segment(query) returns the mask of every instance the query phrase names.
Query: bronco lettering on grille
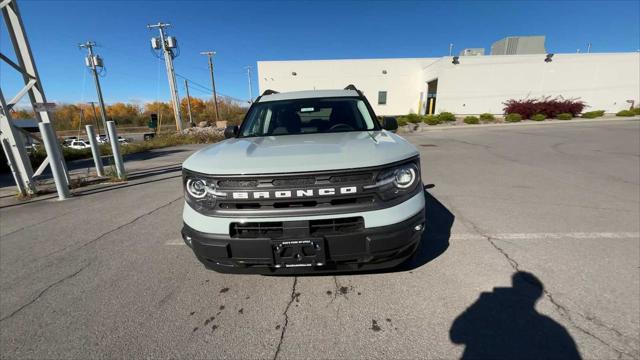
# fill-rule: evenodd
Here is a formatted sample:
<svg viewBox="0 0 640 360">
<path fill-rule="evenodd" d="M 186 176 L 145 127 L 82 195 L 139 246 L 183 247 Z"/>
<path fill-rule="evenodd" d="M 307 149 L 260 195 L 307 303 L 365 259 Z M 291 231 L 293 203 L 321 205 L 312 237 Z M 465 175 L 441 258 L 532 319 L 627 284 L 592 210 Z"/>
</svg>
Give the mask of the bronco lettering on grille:
<svg viewBox="0 0 640 360">
<path fill-rule="evenodd" d="M 267 191 L 241 192 L 232 192 L 232 199 L 269 199 L 276 198 L 280 199 L 293 198 L 299 198 L 319 196 L 329 196 L 339 194 L 343 195 L 346 194 L 353 194 L 357 193 L 357 187 L 353 186 L 348 187 L 330 188 L 308 189 L 289 190 Z"/>
</svg>

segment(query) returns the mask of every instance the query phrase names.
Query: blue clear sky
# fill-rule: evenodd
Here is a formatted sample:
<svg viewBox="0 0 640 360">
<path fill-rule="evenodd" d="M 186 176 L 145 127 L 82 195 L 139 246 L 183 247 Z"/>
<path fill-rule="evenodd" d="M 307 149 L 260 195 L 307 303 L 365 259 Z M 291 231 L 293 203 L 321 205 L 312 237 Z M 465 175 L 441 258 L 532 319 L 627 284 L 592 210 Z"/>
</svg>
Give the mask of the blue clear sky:
<svg viewBox="0 0 640 360">
<path fill-rule="evenodd" d="M 471 1 L 375 1 L 242 2 L 183 1 L 38 1 L 20 0 L 19 5 L 48 99 L 52 101 L 75 102 L 96 100 L 92 80 L 83 63 L 84 52 L 77 49 L 78 43 L 91 39 L 101 46 L 96 50 L 105 60 L 107 75 L 101 79 L 106 102 L 167 100 L 169 96 L 164 66 L 150 51 L 149 38 L 158 34 L 146 29 L 146 24 L 162 21 L 174 24 L 168 31 L 179 39 L 181 54 L 175 61 L 176 72 L 205 86 L 209 86 L 206 58 L 198 52 L 210 49 L 216 51 L 216 75 L 218 91 L 237 98 L 248 99 L 247 78 L 243 66 L 254 65 L 259 60 L 419 57 L 447 56 L 449 43 L 455 43 L 455 53 L 466 47 L 490 47 L 492 42 L 509 35 L 547 35 L 547 51 L 558 53 L 573 53 L 591 43 L 593 52 L 639 51 L 640 45 L 640 1 L 495 1 L 491 2 Z M 20 79 L 12 75 L 13 70 L 2 64 L 0 70 L 3 91 L 8 98 L 16 91 Z M 13 52 L 3 23 L 0 35 L 0 51 L 13 57 Z M 191 92 L 193 96 L 206 97 L 209 92 L 196 86 Z M 257 91 L 257 78 L 254 72 L 254 95 Z M 184 94 L 182 82 L 179 93 Z"/>
</svg>

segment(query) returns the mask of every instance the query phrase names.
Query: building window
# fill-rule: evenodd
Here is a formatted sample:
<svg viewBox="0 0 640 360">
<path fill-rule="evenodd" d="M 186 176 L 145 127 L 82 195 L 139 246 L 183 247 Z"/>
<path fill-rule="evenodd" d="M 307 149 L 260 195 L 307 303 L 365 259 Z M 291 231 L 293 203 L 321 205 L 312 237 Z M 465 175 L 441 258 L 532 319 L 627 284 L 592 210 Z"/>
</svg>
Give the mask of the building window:
<svg viewBox="0 0 640 360">
<path fill-rule="evenodd" d="M 386 105 L 387 101 L 387 91 L 379 91 L 378 94 L 378 105 Z"/>
</svg>

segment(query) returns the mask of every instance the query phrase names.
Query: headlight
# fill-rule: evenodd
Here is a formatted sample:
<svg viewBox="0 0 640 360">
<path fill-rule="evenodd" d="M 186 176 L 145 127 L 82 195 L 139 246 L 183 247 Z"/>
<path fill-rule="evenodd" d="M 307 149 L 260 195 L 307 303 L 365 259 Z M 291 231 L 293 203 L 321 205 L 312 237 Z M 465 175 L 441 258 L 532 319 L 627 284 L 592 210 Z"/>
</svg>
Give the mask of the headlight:
<svg viewBox="0 0 640 360">
<path fill-rule="evenodd" d="M 198 174 L 194 174 L 188 171 L 184 171 L 183 176 L 183 181 L 186 201 L 197 211 L 202 212 L 215 208 L 218 198 L 224 198 L 228 195 L 224 192 L 218 191 L 216 187 L 216 181 Z"/>
<path fill-rule="evenodd" d="M 416 186 L 420 181 L 420 172 L 417 163 L 410 162 L 396 167 L 381 171 L 377 177 L 375 184 L 367 186 L 365 186 L 365 189 L 376 189 L 379 195 L 384 201 L 391 200 L 406 194 L 410 194 L 415 190 Z"/>
<path fill-rule="evenodd" d="M 416 168 L 409 166 L 411 167 L 404 167 L 396 169 L 394 182 L 397 187 L 403 189 L 410 187 L 414 182 L 416 178 Z"/>
<path fill-rule="evenodd" d="M 204 180 L 200 179 L 194 179 L 190 178 L 192 179 L 187 179 L 186 184 L 186 190 L 191 197 L 198 199 L 204 198 L 207 194 L 207 184 Z"/>
</svg>

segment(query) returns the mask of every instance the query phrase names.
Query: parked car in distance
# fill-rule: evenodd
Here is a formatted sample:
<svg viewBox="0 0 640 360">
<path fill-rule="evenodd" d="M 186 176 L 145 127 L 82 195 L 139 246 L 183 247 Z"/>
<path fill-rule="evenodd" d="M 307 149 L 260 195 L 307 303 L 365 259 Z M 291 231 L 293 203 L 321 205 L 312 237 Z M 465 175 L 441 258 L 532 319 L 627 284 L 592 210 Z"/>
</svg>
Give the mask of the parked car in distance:
<svg viewBox="0 0 640 360">
<path fill-rule="evenodd" d="M 83 140 L 72 140 L 68 147 L 74 149 L 83 149 L 90 148 L 90 144 L 87 142 Z"/>
<path fill-rule="evenodd" d="M 71 145 L 71 144 L 74 140 L 78 140 L 78 137 L 76 136 L 66 136 L 68 137 L 64 137 L 62 142 L 62 146 L 66 146 L 67 147 Z"/>
</svg>

